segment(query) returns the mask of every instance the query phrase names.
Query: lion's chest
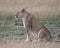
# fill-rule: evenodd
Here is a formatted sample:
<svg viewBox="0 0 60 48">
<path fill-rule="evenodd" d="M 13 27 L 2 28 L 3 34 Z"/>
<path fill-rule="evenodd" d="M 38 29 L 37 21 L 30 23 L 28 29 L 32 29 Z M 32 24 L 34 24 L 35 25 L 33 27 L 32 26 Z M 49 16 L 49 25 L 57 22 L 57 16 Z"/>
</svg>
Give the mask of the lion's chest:
<svg viewBox="0 0 60 48">
<path fill-rule="evenodd" d="M 25 29 L 25 19 L 23 19 L 23 25 Z"/>
</svg>

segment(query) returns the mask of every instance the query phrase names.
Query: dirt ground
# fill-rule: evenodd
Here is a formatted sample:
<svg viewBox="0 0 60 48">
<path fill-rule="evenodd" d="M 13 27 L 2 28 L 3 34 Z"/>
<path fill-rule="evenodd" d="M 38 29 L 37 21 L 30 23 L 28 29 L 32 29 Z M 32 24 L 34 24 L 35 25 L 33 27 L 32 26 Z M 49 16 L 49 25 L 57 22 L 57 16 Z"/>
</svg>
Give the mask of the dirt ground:
<svg viewBox="0 0 60 48">
<path fill-rule="evenodd" d="M 36 41 L 30 42 L 19 41 L 15 40 L 17 41 L 10 41 L 0 42 L 0 48 L 60 48 L 60 42 L 51 41 L 51 42 L 44 43 L 40 43 Z"/>
</svg>

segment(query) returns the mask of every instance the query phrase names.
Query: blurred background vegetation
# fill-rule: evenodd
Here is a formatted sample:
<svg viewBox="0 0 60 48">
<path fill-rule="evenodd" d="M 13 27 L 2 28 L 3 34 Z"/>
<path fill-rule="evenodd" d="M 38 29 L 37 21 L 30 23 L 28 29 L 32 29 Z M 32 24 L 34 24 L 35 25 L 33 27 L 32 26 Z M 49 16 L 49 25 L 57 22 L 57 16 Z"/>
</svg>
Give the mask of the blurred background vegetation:
<svg viewBox="0 0 60 48">
<path fill-rule="evenodd" d="M 0 38 L 1 42 L 3 40 L 14 40 L 12 39 L 16 40 L 21 38 L 21 34 L 22 36 L 25 32 L 25 28 L 24 30 L 21 18 L 20 20 L 16 22 L 14 16 L 17 11 L 19 11 L 23 8 L 24 8 L 29 12 L 33 14 L 37 19 L 49 29 L 52 34 L 53 37 L 55 37 L 59 35 L 60 33 L 60 0 L 0 0 Z M 15 24 L 17 23 L 20 24 L 16 26 Z"/>
</svg>

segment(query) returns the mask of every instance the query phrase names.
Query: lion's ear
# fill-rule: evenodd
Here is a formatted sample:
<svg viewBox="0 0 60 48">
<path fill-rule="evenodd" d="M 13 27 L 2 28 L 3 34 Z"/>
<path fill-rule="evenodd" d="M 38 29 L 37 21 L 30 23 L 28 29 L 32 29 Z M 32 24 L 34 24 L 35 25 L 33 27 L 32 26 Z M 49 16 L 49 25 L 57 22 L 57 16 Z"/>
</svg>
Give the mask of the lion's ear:
<svg viewBox="0 0 60 48">
<path fill-rule="evenodd" d="M 24 7 L 21 11 L 23 14 L 25 11 Z"/>
</svg>

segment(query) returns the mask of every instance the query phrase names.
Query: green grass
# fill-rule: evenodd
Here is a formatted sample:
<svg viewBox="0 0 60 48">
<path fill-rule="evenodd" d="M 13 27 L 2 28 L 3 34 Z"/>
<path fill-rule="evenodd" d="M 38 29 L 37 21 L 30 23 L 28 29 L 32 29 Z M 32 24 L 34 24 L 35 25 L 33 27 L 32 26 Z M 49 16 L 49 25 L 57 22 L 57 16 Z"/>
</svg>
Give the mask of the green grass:
<svg viewBox="0 0 60 48">
<path fill-rule="evenodd" d="M 8 25 L 5 25 L 5 26 L 0 26 L 0 40 L 4 40 L 4 38 L 7 38 L 8 39 L 8 38 L 12 38 L 12 36 L 16 36 L 16 38 L 22 35 L 25 33 L 25 29 L 22 26 L 20 27 L 20 24 L 16 26 L 17 25 L 11 24 L 11 25 L 8 24 Z M 60 20 L 56 20 L 56 21 L 47 21 L 45 20 L 45 21 L 41 21 L 41 23 L 48 27 L 48 28 L 52 28 L 53 26 L 58 25 L 60 24 Z M 7 38 L 7 37 L 9 37 Z M 21 24 L 22 24 L 22 23 Z M 14 38 L 14 37 L 13 38 Z"/>
</svg>

